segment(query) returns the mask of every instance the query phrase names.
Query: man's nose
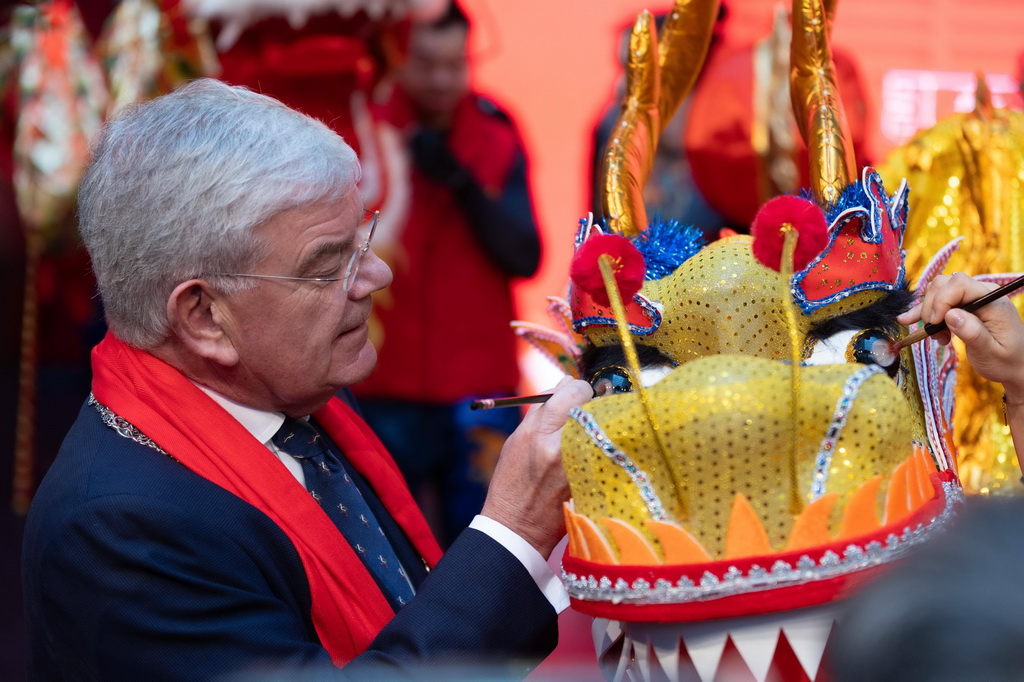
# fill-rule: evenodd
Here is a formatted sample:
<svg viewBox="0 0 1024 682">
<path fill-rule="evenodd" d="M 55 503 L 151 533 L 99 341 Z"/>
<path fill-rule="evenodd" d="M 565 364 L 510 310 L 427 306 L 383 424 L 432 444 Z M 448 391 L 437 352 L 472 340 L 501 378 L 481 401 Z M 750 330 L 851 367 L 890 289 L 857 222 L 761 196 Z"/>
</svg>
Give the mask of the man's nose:
<svg viewBox="0 0 1024 682">
<path fill-rule="evenodd" d="M 364 255 L 356 279 L 349 293 L 349 297 L 354 300 L 358 300 L 385 288 L 391 284 L 393 276 L 389 267 L 374 251 L 372 247 Z"/>
</svg>

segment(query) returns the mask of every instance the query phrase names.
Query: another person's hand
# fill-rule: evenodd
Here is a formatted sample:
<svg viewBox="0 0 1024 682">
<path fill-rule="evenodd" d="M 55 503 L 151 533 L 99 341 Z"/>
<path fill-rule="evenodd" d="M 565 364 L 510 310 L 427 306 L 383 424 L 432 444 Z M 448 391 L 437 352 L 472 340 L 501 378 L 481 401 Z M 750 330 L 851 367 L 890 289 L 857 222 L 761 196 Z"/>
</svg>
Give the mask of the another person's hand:
<svg viewBox="0 0 1024 682">
<path fill-rule="evenodd" d="M 410 150 L 414 164 L 419 170 L 433 180 L 447 187 L 456 188 L 463 186 L 472 179 L 469 173 L 455 157 L 447 145 L 445 134 L 439 131 L 424 128 L 417 131 L 410 140 Z"/>
<path fill-rule="evenodd" d="M 545 403 L 531 407 L 520 425 L 506 441 L 489 487 L 488 495 L 481 513 L 513 530 L 547 558 L 564 534 L 563 502 L 569 499 L 569 489 L 561 458 L 561 434 L 570 409 L 591 400 L 594 391 L 587 382 L 565 378 L 556 387 L 551 398 Z"/>
<path fill-rule="evenodd" d="M 938 276 L 929 285 L 921 303 L 899 317 L 901 324 L 912 324 L 920 320 L 929 323 L 947 322 L 948 330 L 934 336 L 942 344 L 948 344 L 953 334 L 964 342 L 970 365 L 980 376 L 1003 385 L 1009 400 L 1024 400 L 1024 323 L 1013 304 L 1005 296 L 981 308 L 972 314 L 958 308 L 997 288 L 995 284 L 977 281 L 961 272 L 950 276 Z"/>
</svg>

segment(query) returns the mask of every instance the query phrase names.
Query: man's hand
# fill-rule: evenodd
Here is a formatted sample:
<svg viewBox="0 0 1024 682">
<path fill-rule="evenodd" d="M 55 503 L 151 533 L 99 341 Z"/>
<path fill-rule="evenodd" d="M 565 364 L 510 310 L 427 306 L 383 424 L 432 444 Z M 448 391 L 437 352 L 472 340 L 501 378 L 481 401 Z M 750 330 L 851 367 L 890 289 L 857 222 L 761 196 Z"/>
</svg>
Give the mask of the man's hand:
<svg viewBox="0 0 1024 682">
<path fill-rule="evenodd" d="M 921 303 L 899 317 L 901 324 L 912 324 L 920 320 L 930 324 L 945 321 L 949 329 L 934 336 L 941 344 L 948 344 L 953 334 L 964 342 L 971 367 L 981 376 L 989 380 L 1003 384 L 1009 399 L 1016 401 L 1024 399 L 1024 323 L 1013 304 L 1004 297 L 980 308 L 972 314 L 958 308 L 997 288 L 995 284 L 977 281 L 960 272 L 950 276 L 938 276 L 931 282 Z"/>
<path fill-rule="evenodd" d="M 593 396 L 593 389 L 586 382 L 565 377 L 555 388 L 552 396 L 546 403 L 533 406 L 527 413 L 523 421 L 506 441 L 492 478 L 482 514 L 506 526 L 532 545 L 546 559 L 564 534 L 564 521 L 561 504 L 569 498 L 568 484 L 561 461 L 561 434 L 570 409 L 586 402 Z"/>
</svg>

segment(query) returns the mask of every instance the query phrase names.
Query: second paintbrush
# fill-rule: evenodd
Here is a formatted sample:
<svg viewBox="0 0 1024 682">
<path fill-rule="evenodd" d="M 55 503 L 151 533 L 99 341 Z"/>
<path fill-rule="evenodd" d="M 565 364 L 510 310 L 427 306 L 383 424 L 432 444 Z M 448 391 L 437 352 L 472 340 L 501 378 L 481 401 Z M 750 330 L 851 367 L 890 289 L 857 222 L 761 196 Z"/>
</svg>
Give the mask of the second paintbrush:
<svg viewBox="0 0 1024 682">
<path fill-rule="evenodd" d="M 947 325 L 944 320 L 933 324 L 927 323 L 904 338 L 889 344 L 885 347 L 881 347 L 882 341 L 876 342 L 879 347 L 873 348 L 871 352 L 877 362 L 883 366 L 891 364 L 896 355 L 904 348 L 947 329 Z M 958 308 L 967 312 L 973 312 L 986 305 L 1024 286 L 1024 276 L 1021 276 L 998 288 Z"/>
</svg>

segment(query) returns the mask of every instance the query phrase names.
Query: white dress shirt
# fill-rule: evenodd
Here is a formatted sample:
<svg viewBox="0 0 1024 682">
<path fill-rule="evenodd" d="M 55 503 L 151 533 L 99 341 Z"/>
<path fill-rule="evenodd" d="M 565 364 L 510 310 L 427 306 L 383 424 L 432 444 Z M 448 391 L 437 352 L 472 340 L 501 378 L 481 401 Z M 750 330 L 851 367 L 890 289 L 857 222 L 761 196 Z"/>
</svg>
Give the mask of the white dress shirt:
<svg viewBox="0 0 1024 682">
<path fill-rule="evenodd" d="M 564 611 L 569 605 L 569 598 L 560 580 L 538 551 L 519 535 L 499 522 L 478 514 L 468 526 L 488 535 L 516 557 L 528 572 L 557 613 Z M 273 452 L 295 478 L 305 487 L 304 474 L 300 462 L 275 446 L 271 439 L 284 422 L 284 413 L 263 411 L 235 402 L 204 386 L 195 384 L 233 417 L 255 438 Z"/>
</svg>

